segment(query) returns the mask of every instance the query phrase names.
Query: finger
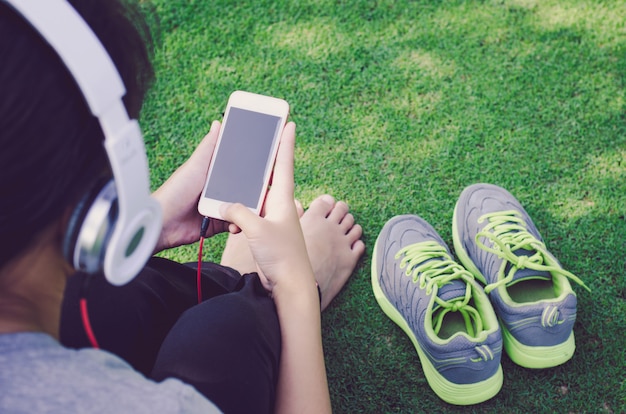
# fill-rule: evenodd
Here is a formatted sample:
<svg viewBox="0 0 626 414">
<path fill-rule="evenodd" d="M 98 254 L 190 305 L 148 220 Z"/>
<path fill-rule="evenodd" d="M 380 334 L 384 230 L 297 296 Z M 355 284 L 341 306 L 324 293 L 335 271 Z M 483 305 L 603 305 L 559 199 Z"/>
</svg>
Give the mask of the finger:
<svg viewBox="0 0 626 414">
<path fill-rule="evenodd" d="M 214 235 L 224 232 L 228 231 L 229 229 L 229 223 L 226 222 L 222 220 L 216 219 L 215 220 L 214 218 L 210 220 L 209 228 L 208 229 L 207 234 Z"/>
<path fill-rule="evenodd" d="M 199 145 L 195 152 L 197 151 L 199 152 L 211 150 L 209 151 L 212 153 L 217 141 L 219 134 L 221 123 L 218 121 L 213 121 L 210 127 L 209 131 L 202 140 Z"/>
<path fill-rule="evenodd" d="M 229 223 L 228 225 L 228 229 L 229 233 L 233 234 L 237 234 L 241 232 L 241 229 L 236 225 L 232 223 Z"/>
<path fill-rule="evenodd" d="M 190 162 L 196 162 L 200 163 L 208 168 L 209 162 L 212 157 L 217 141 L 221 123 L 218 121 L 213 121 L 210 128 L 209 132 L 205 136 L 200 143 L 196 148 L 189 159 Z"/>
<path fill-rule="evenodd" d="M 293 198 L 294 180 L 294 158 L 295 136 L 295 123 L 289 122 L 285 127 L 282 135 L 277 155 L 272 182 L 272 188 L 280 188 L 284 195 L 289 195 L 291 200 Z"/>
<path fill-rule="evenodd" d="M 232 226 L 233 224 L 246 234 L 249 234 L 254 231 L 260 220 L 262 219 L 242 204 L 238 203 L 231 204 L 229 203 L 225 203 L 220 206 L 219 213 L 227 222 L 232 223 L 228 230 L 232 230 Z"/>
</svg>

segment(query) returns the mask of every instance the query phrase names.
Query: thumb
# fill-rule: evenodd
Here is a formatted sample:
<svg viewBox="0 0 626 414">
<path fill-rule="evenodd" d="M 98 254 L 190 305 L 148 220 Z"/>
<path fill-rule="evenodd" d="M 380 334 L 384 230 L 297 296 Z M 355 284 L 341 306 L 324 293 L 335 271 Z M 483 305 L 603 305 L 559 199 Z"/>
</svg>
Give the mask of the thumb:
<svg viewBox="0 0 626 414">
<path fill-rule="evenodd" d="M 224 220 L 235 225 L 245 233 L 252 231 L 256 228 L 260 218 L 254 213 L 242 204 L 240 203 L 225 203 L 220 206 L 219 211 Z"/>
</svg>

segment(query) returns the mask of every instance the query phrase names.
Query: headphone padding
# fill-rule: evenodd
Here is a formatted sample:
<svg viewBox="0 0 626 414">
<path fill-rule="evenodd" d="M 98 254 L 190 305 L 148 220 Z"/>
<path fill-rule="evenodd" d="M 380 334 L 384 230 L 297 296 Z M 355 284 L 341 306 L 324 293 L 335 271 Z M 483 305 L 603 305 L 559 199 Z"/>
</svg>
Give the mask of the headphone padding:
<svg viewBox="0 0 626 414">
<path fill-rule="evenodd" d="M 102 206 L 103 193 L 111 192 L 110 186 L 115 187 L 114 179 L 100 179 L 79 201 L 70 216 L 62 246 L 65 259 L 76 269 L 90 273 L 94 273 L 102 269 L 108 239 L 112 231 L 117 211 L 109 211 L 94 224 L 92 217 L 91 221 L 88 217 L 93 214 L 94 206 Z M 90 258 L 85 262 L 85 251 L 81 251 L 84 247 L 85 241 L 80 239 L 86 231 L 97 234 L 104 233 L 104 243 L 96 250 L 89 253 Z M 108 202 L 106 203 L 112 206 L 109 210 L 115 210 L 116 207 Z"/>
</svg>

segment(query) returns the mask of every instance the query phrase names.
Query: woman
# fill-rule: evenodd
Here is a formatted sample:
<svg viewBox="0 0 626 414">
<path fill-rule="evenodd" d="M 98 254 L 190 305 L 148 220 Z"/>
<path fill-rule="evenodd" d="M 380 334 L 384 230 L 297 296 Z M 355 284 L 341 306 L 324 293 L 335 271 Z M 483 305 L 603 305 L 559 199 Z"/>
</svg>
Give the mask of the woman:
<svg viewBox="0 0 626 414">
<path fill-rule="evenodd" d="M 194 268 L 154 257 L 134 280 L 122 287 L 109 286 L 100 275 L 76 274 L 66 259 L 62 247 L 74 209 L 95 183 L 111 175 L 99 124 L 88 110 L 77 84 L 51 48 L 15 10 L 0 1 L 0 163 L 2 170 L 0 181 L 0 233 L 2 237 L 0 269 L 0 412 L 209 412 L 216 407 L 225 412 L 329 412 L 330 406 L 320 334 L 320 313 L 344 285 L 364 251 L 360 228 L 344 204 L 327 195 L 317 198 L 306 212 L 293 199 L 293 152 L 296 125 L 289 123 L 285 129 L 276 163 L 272 187 L 267 196 L 264 217 L 258 217 L 239 204 L 226 206 L 221 213 L 227 222 L 212 222 L 207 235 L 231 231 L 220 264 L 203 264 L 203 303 L 196 304 Z M 127 88 L 124 102 L 130 117 L 137 117 L 153 72 L 149 63 L 151 36 L 137 5 L 116 0 L 73 0 L 72 5 L 93 30 L 113 60 Z M 217 121 L 192 155 L 153 196 L 163 209 L 163 226 L 155 252 L 197 241 L 201 222 L 196 206 L 220 127 Z M 88 349 L 78 304 L 83 296 L 89 304 L 89 316 L 101 350 Z"/>
</svg>

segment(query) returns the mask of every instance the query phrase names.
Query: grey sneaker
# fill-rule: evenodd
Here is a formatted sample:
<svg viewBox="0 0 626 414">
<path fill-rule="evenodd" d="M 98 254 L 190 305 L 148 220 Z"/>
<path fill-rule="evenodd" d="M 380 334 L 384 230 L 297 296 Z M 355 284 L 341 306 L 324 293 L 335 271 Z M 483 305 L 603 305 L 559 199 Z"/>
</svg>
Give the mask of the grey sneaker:
<svg viewBox="0 0 626 414">
<path fill-rule="evenodd" d="M 587 288 L 579 278 L 563 269 L 557 260 L 547 250 L 541 236 L 527 213 L 516 199 L 506 190 L 491 184 L 477 184 L 464 189 L 455 207 L 453 222 L 453 239 L 456 254 L 467 270 L 486 285 L 484 290 L 489 296 L 500 321 L 506 352 L 515 363 L 528 368 L 544 368 L 556 366 L 567 361 L 572 357 L 575 347 L 573 328 L 576 316 L 577 298 L 569 283 L 569 278 Z"/>
<path fill-rule="evenodd" d="M 430 386 L 441 399 L 451 404 L 464 405 L 480 403 L 496 395 L 502 387 L 503 376 L 500 361 L 502 350 L 502 339 L 497 318 L 487 296 L 472 275 L 452 260 L 450 252 L 442 239 L 428 223 L 419 217 L 410 215 L 396 216 L 388 221 L 381 231 L 375 244 L 371 278 L 374 295 L 384 313 L 408 335 L 417 351 L 426 378 Z"/>
</svg>

